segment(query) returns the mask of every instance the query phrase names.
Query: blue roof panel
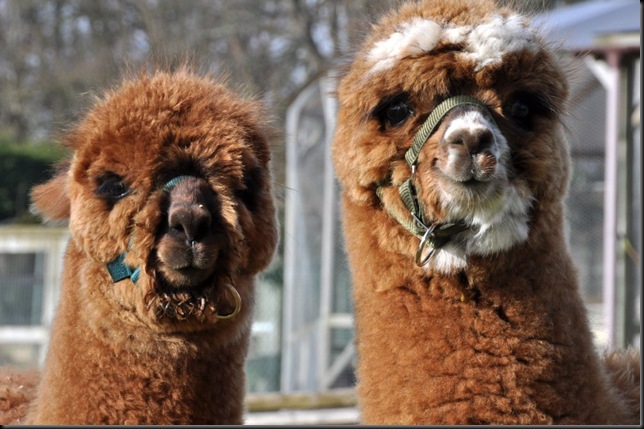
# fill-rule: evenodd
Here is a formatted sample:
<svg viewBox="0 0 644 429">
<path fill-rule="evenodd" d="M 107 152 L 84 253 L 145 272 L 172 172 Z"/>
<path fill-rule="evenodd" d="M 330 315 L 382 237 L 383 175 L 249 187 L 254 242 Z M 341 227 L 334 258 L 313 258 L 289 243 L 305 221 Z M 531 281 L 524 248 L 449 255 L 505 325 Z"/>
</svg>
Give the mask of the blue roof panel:
<svg viewBox="0 0 644 429">
<path fill-rule="evenodd" d="M 641 28 L 640 18 L 641 6 L 637 0 L 598 0 L 573 4 L 573 5 L 552 10 L 538 15 L 533 18 L 533 25 L 543 29 L 544 34 L 548 40 L 562 42 L 564 48 L 575 51 L 588 50 L 596 46 L 596 38 L 608 34 L 614 34 L 640 32 Z"/>
</svg>

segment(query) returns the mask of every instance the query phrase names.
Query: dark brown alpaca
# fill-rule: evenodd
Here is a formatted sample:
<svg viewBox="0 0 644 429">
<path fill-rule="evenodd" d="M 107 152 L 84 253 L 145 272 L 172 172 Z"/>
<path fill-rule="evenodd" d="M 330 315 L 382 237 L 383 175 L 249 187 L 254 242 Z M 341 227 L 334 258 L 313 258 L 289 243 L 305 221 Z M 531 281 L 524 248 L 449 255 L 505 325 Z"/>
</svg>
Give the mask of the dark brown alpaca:
<svg viewBox="0 0 644 429">
<path fill-rule="evenodd" d="M 497 8 L 492 1 L 430 0 L 405 4 L 375 25 L 338 85 L 339 113 L 333 151 L 336 170 L 343 189 L 343 221 L 354 286 L 358 360 L 358 397 L 364 424 L 637 424 L 639 420 L 639 353 L 613 354 L 605 362 L 596 353 L 565 237 L 564 202 L 570 171 L 568 148 L 561 124 L 568 89 L 565 77 L 554 55 L 522 16 L 510 10 Z"/>
<path fill-rule="evenodd" d="M 174 73 L 161 72 L 126 81 L 95 104 L 82 122 L 68 136 L 65 142 L 74 155 L 53 180 L 33 189 L 34 207 L 48 220 L 69 220 L 71 238 L 65 258 L 62 290 L 40 385 L 25 422 L 34 424 L 242 424 L 245 384 L 245 365 L 253 308 L 255 275 L 269 263 L 276 247 L 277 229 L 269 169 L 270 152 L 260 107 L 254 102 L 242 100 L 217 83 L 184 70 Z"/>
</svg>

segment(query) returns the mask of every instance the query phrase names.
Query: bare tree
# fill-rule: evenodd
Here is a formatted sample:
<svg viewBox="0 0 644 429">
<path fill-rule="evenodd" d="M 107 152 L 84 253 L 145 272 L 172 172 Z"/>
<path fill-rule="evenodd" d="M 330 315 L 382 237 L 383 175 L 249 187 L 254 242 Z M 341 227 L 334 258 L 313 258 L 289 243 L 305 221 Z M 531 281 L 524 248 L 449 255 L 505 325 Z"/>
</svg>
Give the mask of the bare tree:
<svg viewBox="0 0 644 429">
<path fill-rule="evenodd" d="M 106 0 L 0 0 L 0 132 L 18 142 L 48 137 L 51 132 L 75 117 L 84 104 L 79 94 L 90 93 L 114 82 L 123 70 L 160 62 L 170 64 L 190 57 L 198 66 L 228 75 L 233 83 L 246 88 L 250 93 L 263 95 L 280 118 L 288 104 L 304 86 L 331 67 L 335 58 L 346 53 L 348 35 L 384 6 L 385 1 L 349 0 Z"/>
</svg>

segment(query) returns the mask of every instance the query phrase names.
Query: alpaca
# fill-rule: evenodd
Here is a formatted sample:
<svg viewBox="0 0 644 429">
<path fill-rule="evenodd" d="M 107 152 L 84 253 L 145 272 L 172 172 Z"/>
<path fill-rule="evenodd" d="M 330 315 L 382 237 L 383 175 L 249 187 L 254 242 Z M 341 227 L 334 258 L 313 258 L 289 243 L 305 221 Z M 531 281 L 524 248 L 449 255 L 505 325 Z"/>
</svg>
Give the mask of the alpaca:
<svg viewBox="0 0 644 429">
<path fill-rule="evenodd" d="M 565 235 L 564 204 L 571 164 L 561 121 L 566 106 L 567 84 L 562 67 L 525 16 L 486 0 L 428 0 L 405 4 L 381 18 L 340 77 L 337 92 L 339 112 L 332 150 L 336 172 L 342 188 L 343 225 L 354 288 L 356 326 L 358 398 L 364 424 L 635 424 L 639 422 L 639 352 L 613 353 L 609 370 L 595 351 Z"/>
<path fill-rule="evenodd" d="M 277 228 L 269 168 L 269 130 L 257 102 L 239 98 L 211 77 L 201 77 L 184 67 L 172 73 L 160 71 L 130 79 L 98 101 L 80 123 L 66 137 L 65 144 L 74 154 L 53 179 L 32 189 L 33 206 L 48 221 L 68 220 L 71 238 L 66 251 L 61 294 L 38 391 L 25 420 L 31 424 L 242 424 L 245 387 L 244 365 L 247 354 L 253 307 L 255 275 L 269 264 L 277 245 Z"/>
</svg>

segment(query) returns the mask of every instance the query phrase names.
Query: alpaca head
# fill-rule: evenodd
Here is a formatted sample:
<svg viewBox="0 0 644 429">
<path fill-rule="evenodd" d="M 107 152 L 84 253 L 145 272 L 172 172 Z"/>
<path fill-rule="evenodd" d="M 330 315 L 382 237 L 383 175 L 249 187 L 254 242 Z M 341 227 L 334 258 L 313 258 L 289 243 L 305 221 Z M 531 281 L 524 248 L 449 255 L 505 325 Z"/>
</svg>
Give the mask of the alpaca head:
<svg viewBox="0 0 644 429">
<path fill-rule="evenodd" d="M 507 9 L 498 9 L 491 1 L 431 0 L 407 4 L 385 17 L 374 27 L 341 80 L 338 88 L 339 114 L 333 150 L 336 169 L 346 197 L 355 204 L 390 213 L 401 224 L 395 238 L 390 231 L 379 235 L 387 237 L 389 249 L 417 256 L 418 264 L 445 272 L 465 266 L 468 255 L 490 256 L 509 249 L 528 238 L 534 209 L 547 210 L 548 205 L 560 203 L 566 190 L 569 166 L 567 144 L 562 133 L 560 117 L 567 94 L 566 80 L 555 58 L 525 17 Z"/>
<path fill-rule="evenodd" d="M 241 100 L 219 84 L 184 70 L 172 74 L 160 72 L 128 81 L 96 103 L 83 120 L 68 134 L 65 143 L 73 152 L 72 158 L 51 181 L 33 188 L 34 208 L 47 220 L 68 220 L 73 243 L 78 251 L 73 269 L 80 278 L 83 297 L 100 297 L 106 301 L 102 308 L 132 313 L 151 326 L 160 326 L 164 329 L 201 329 L 233 315 L 253 301 L 247 282 L 238 280 L 254 275 L 269 264 L 276 246 L 277 230 L 269 172 L 269 151 L 265 123 L 255 102 Z"/>
</svg>

